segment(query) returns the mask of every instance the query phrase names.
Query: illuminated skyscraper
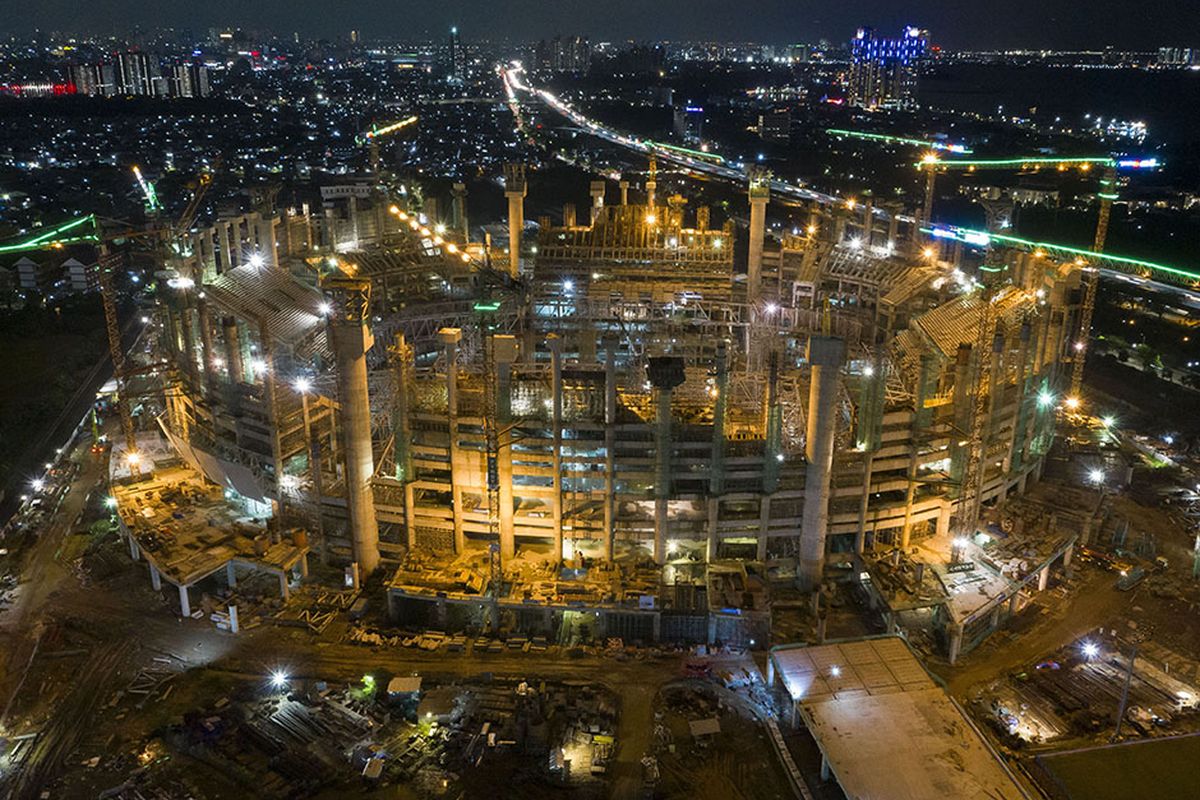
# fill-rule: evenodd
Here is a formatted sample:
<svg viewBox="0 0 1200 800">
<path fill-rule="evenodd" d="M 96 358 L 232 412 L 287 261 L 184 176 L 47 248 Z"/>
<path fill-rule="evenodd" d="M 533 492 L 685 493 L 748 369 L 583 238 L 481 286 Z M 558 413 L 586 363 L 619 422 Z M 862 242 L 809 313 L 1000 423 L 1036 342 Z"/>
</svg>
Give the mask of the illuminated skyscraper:
<svg viewBox="0 0 1200 800">
<path fill-rule="evenodd" d="M 450 28 L 448 52 L 448 58 L 450 74 L 451 79 L 460 83 L 464 78 L 465 70 L 465 56 L 460 41 L 457 26 Z"/>
<path fill-rule="evenodd" d="M 911 108 L 916 106 L 916 93 L 921 62 L 928 50 L 928 31 L 909 26 L 898 39 L 881 38 L 871 28 L 860 28 L 851 42 L 851 66 L 848 81 L 849 103 L 867 109 L 886 108 Z"/>
</svg>

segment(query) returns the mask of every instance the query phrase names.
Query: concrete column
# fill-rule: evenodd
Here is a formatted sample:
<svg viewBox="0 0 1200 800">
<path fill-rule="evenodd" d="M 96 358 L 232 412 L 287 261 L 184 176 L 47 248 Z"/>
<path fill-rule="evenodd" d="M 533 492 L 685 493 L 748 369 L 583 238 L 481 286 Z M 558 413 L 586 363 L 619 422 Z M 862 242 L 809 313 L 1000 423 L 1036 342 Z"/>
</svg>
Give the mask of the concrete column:
<svg viewBox="0 0 1200 800">
<path fill-rule="evenodd" d="M 832 771 L 827 757 L 822 752 L 821 756 L 820 769 L 820 777 L 823 782 L 828 782 L 832 777 Z"/>
<path fill-rule="evenodd" d="M 496 371 L 497 448 L 498 494 L 499 508 L 497 512 L 502 560 L 506 562 L 515 556 L 513 472 L 512 467 L 511 434 L 511 367 L 517 356 L 517 345 L 515 337 L 510 335 L 494 335 L 492 344 Z M 555 541 L 561 542 L 561 530 Z M 561 560 L 561 552 L 557 559 Z"/>
<path fill-rule="evenodd" d="M 149 564 L 149 568 L 152 586 L 152 587 L 156 592 L 161 590 L 161 576 L 157 568 L 153 564 Z"/>
<path fill-rule="evenodd" d="M 274 269 L 278 268 L 278 261 L 276 231 L 277 219 L 273 217 L 260 218 L 255 223 L 259 251 L 264 260 L 265 268 Z"/>
<path fill-rule="evenodd" d="M 605 187 L 605 182 L 602 180 L 598 181 L 592 181 L 590 184 L 590 194 L 592 199 L 591 214 L 590 218 L 593 226 L 601 213 L 604 205 Z"/>
<path fill-rule="evenodd" d="M 798 581 L 801 591 L 812 591 L 819 587 L 823 577 L 836 418 L 836 408 L 839 373 L 844 357 L 845 347 L 842 339 L 823 336 L 811 336 L 808 345 L 808 360 L 811 368 L 810 389 L 807 418 L 806 445 L 807 466 L 801 536 Z"/>
<path fill-rule="evenodd" d="M 309 576 L 308 553 L 301 554 L 298 564 L 299 571 L 302 579 L 307 579 Z"/>
<path fill-rule="evenodd" d="M 605 558 L 611 561 L 614 555 L 616 511 L 615 472 L 615 437 L 617 402 L 616 369 L 615 361 L 618 341 L 615 336 L 608 336 L 605 340 L 605 488 L 604 506 Z"/>
<path fill-rule="evenodd" d="M 132 532 L 129 536 L 128 542 L 130 551 L 130 556 L 132 560 L 136 561 L 140 560 L 140 548 Z"/>
<path fill-rule="evenodd" d="M 719 499 L 715 497 L 709 497 L 707 504 L 707 535 L 706 562 L 711 562 L 717 559 L 719 548 Z"/>
<path fill-rule="evenodd" d="M 782 409 L 779 402 L 778 391 L 780 354 L 774 350 L 769 355 L 768 362 L 769 366 L 763 401 L 764 455 L 762 491 L 768 496 L 777 490 L 782 459 Z"/>
<path fill-rule="evenodd" d="M 672 425 L 671 402 L 673 390 L 684 382 L 685 378 L 683 359 L 678 357 L 652 357 L 650 361 L 648 371 L 650 380 L 656 391 L 655 451 L 656 455 L 655 484 L 655 525 L 654 560 L 661 565 L 666 560 L 668 517 L 668 502 L 671 495 Z"/>
<path fill-rule="evenodd" d="M 404 334 L 400 332 L 395 335 L 393 350 L 396 382 L 396 389 L 393 412 L 394 450 L 394 459 L 396 466 L 396 479 L 407 483 L 413 479 L 412 456 L 412 434 L 409 413 L 409 394 L 411 389 L 413 362 L 413 351 L 407 345 Z"/>
<path fill-rule="evenodd" d="M 876 454 L 869 452 L 865 455 L 863 492 L 861 496 L 857 530 L 855 540 L 855 552 L 861 555 L 865 549 L 865 543 L 866 521 L 869 510 L 869 504 L 872 493 L 874 459 Z"/>
<path fill-rule="evenodd" d="M 729 380 L 727 351 L 728 347 L 726 340 L 720 340 L 717 344 L 715 363 L 714 414 L 709 485 L 709 493 L 714 496 L 721 496 L 725 490 L 725 453 L 726 449 L 725 430 L 728 402 Z"/>
<path fill-rule="evenodd" d="M 1040 570 L 1038 574 L 1038 592 L 1044 592 L 1048 587 L 1048 583 L 1050 575 L 1050 568 L 1048 564 Z"/>
<path fill-rule="evenodd" d="M 524 222 L 523 200 L 527 193 L 524 165 L 510 164 L 505 166 L 505 194 L 508 201 L 509 253 L 509 272 L 512 277 L 518 277 L 520 270 L 521 240 Z"/>
<path fill-rule="evenodd" d="M 950 525 L 955 505 L 951 502 L 945 502 L 939 509 L 939 514 L 936 523 L 936 534 L 938 537 L 949 535 Z"/>
<path fill-rule="evenodd" d="M 752 304 L 758 300 L 761 292 L 761 273 L 766 220 L 765 213 L 770 194 L 769 185 L 763 177 L 751 179 L 749 191 L 750 212 L 749 231 L 749 246 L 747 268 L 747 302 Z"/>
<path fill-rule="evenodd" d="M 222 323 L 225 351 L 225 361 L 230 382 L 234 384 L 241 383 L 244 379 L 244 369 L 242 361 L 242 352 L 239 327 L 236 318 L 228 316 L 223 318 Z"/>
<path fill-rule="evenodd" d="M 950 665 L 955 665 L 958 659 L 961 649 L 963 637 L 963 628 L 962 624 L 954 622 L 948 622 L 946 628 L 946 632 L 948 644 L 947 653 L 948 661 Z"/>
<path fill-rule="evenodd" d="M 756 560 L 761 561 L 766 561 L 768 553 L 768 534 L 770 525 L 771 507 L 771 496 L 763 494 L 760 499 L 759 524 L 756 545 Z"/>
<path fill-rule="evenodd" d="M 620 180 L 618 185 L 620 190 L 620 206 L 628 206 L 628 190 L 630 184 L 628 180 Z"/>
<path fill-rule="evenodd" d="M 1070 566 L 1073 558 L 1074 544 L 1070 544 L 1063 552 L 1062 561 L 1062 565 L 1064 569 Z"/>
<path fill-rule="evenodd" d="M 551 353 L 552 379 L 551 389 L 552 397 L 552 512 L 555 534 L 555 547 L 554 554 L 556 562 L 561 562 L 563 550 L 562 519 L 562 442 L 563 392 L 562 369 L 562 339 L 555 334 L 550 334 L 547 338 L 547 344 Z"/>
<path fill-rule="evenodd" d="M 776 680 L 776 669 L 774 659 L 772 655 L 768 652 L 766 679 L 766 686 L 769 690 L 774 688 Z"/>
<path fill-rule="evenodd" d="M 227 607 L 227 612 L 229 617 L 230 627 L 230 632 L 236 634 L 240 632 L 240 628 L 238 612 L 238 608 L 235 604 Z"/>
<path fill-rule="evenodd" d="M 283 570 L 278 576 L 279 581 L 281 598 L 285 601 L 290 600 L 290 589 L 287 571 Z"/>
<path fill-rule="evenodd" d="M 230 237 L 229 223 L 225 221 L 218 221 L 214 226 L 216 230 L 220 259 L 217 271 L 220 273 L 228 272 L 233 266 L 233 258 Z"/>
<path fill-rule="evenodd" d="M 464 243 L 469 242 L 469 226 L 466 201 L 467 193 L 466 184 L 456 181 L 452 186 L 453 197 L 452 214 L 453 229 L 461 236 Z"/>
<path fill-rule="evenodd" d="M 447 390 L 447 412 L 454 540 L 455 552 L 462 553 L 465 546 L 461 495 L 462 475 L 462 457 L 459 443 L 458 420 L 457 351 L 462 331 L 457 328 L 442 328 L 438 334 L 438 338 L 443 347 L 446 366 Z"/>
<path fill-rule="evenodd" d="M 1029 445 L 1029 412 L 1037 400 L 1031 396 L 1033 384 L 1029 361 L 1031 352 L 1032 327 L 1027 320 L 1020 329 L 1017 359 L 1017 374 L 1015 383 L 1017 395 L 1016 417 L 1014 421 L 1009 461 L 1009 474 L 1013 475 L 1021 471 L 1026 459 L 1026 452 Z"/>
<path fill-rule="evenodd" d="M 198 323 L 200 328 L 202 369 L 205 380 L 206 390 L 210 392 L 214 390 L 218 383 L 213 361 L 215 357 L 211 316 L 206 300 L 202 298 L 197 300 L 198 312 Z"/>
<path fill-rule="evenodd" d="M 181 611 L 181 615 L 186 618 L 191 616 L 191 612 L 188 588 L 186 585 L 180 585 L 178 588 Z"/>
<path fill-rule="evenodd" d="M 965 473 L 969 444 L 958 444 L 966 441 L 970 436 L 971 419 L 975 401 L 973 394 L 971 376 L 972 346 L 966 343 L 959 345 L 956 354 L 952 406 L 955 431 L 951 429 L 949 447 L 951 463 L 950 474 L 952 484 L 956 487 L 961 486 Z M 952 490 L 956 496 L 961 492 L 956 488 Z"/>
<path fill-rule="evenodd" d="M 1017 614 L 1020 609 L 1020 591 L 1018 588 L 1009 599 L 1009 615 L 1011 616 Z"/>
<path fill-rule="evenodd" d="M 328 277 L 322 280 L 322 287 L 332 295 L 332 309 L 328 316 L 328 332 L 336 363 L 341 427 L 344 438 L 345 481 L 353 554 L 364 577 L 369 576 L 379 563 L 378 532 L 371 481 L 374 471 L 369 404 L 366 353 L 374 342 L 367 325 L 370 308 L 370 280 L 344 277 Z"/>
<path fill-rule="evenodd" d="M 229 588 L 235 588 L 237 584 L 235 565 L 232 561 L 226 563 L 226 572 L 227 584 Z"/>
</svg>

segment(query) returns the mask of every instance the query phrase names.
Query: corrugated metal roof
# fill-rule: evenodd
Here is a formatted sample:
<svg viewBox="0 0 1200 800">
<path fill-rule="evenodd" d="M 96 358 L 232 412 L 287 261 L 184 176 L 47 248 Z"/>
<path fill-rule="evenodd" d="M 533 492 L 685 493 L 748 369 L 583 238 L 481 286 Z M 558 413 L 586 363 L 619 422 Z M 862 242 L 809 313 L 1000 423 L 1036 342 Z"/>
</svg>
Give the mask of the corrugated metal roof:
<svg viewBox="0 0 1200 800">
<path fill-rule="evenodd" d="M 325 341 L 325 324 L 319 309 L 324 300 L 322 294 L 314 288 L 301 282 L 285 271 L 244 265 L 222 274 L 203 287 L 210 302 L 228 313 L 248 321 L 260 321 L 274 340 L 294 350 L 298 355 L 305 356 L 317 353 L 328 360 L 332 355 Z"/>
<path fill-rule="evenodd" d="M 915 324 L 931 340 L 944 356 L 953 356 L 961 344 L 973 344 L 977 335 L 982 313 L 982 301 L 976 292 L 959 297 L 931 310 L 916 320 Z M 1034 302 L 1026 292 L 1007 286 L 994 300 L 995 311 L 999 314 L 998 329 L 1009 334 L 1015 325 L 1019 325 L 1025 311 Z"/>
</svg>

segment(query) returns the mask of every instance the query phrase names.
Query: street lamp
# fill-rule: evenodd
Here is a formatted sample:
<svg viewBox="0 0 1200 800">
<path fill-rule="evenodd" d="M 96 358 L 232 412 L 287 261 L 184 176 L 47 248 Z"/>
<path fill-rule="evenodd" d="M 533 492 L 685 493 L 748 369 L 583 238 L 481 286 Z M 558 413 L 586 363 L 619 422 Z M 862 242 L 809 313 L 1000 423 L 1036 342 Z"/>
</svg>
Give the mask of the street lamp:
<svg viewBox="0 0 1200 800">
<path fill-rule="evenodd" d="M 1098 485 L 1103 484 L 1105 477 L 1104 471 L 1098 468 L 1094 468 L 1089 471 L 1088 477 L 1090 481 Z"/>
<path fill-rule="evenodd" d="M 272 687 L 277 690 L 281 690 L 287 686 L 288 680 L 288 676 L 283 671 L 274 671 L 270 677 L 270 683 Z"/>
<path fill-rule="evenodd" d="M 1081 650 L 1085 658 L 1090 661 L 1094 659 L 1099 655 L 1100 649 L 1098 644 L 1090 641 L 1086 641 L 1081 645 Z"/>
<path fill-rule="evenodd" d="M 1054 404 L 1055 398 L 1053 394 L 1048 391 L 1042 390 L 1044 391 L 1039 392 L 1037 400 L 1038 406 L 1044 409 L 1050 407 Z"/>
</svg>

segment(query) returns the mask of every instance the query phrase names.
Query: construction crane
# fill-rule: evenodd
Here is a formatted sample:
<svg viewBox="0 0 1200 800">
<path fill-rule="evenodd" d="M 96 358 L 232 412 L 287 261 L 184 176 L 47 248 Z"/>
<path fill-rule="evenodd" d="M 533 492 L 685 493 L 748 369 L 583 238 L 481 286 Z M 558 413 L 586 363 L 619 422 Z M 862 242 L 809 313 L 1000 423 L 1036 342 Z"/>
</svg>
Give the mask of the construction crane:
<svg viewBox="0 0 1200 800">
<path fill-rule="evenodd" d="M 1099 271 L 1095 267 L 1089 268 L 1084 264 L 1080 264 L 1082 270 L 1083 294 L 1083 303 L 1080 313 L 1079 335 L 1073 347 L 1074 353 L 1073 357 L 1069 401 L 1073 400 L 1077 405 L 1081 403 L 1083 374 L 1099 282 Z M 1094 253 L 1101 254 L 1104 250 L 1113 201 L 1116 197 L 1116 164 L 1107 167 L 1101 182 L 1099 214 L 1092 249 Z"/>
<path fill-rule="evenodd" d="M 89 215 L 64 223 L 36 236 L 0 247 L 0 253 L 58 249 L 70 244 L 87 243 L 97 244 L 99 252 L 97 276 L 111 361 L 118 390 L 114 404 L 119 415 L 127 460 L 132 474 L 140 474 L 140 455 L 137 448 L 136 433 L 126 395 L 127 380 L 135 375 L 161 368 L 161 364 L 129 369 L 121 341 L 120 321 L 116 301 L 116 292 L 113 282 L 113 274 L 122 261 L 122 254 L 109 250 L 109 244 L 115 241 L 149 237 L 155 237 L 174 246 L 175 253 L 179 253 L 178 240 L 192 225 L 201 202 L 212 180 L 211 173 L 205 172 L 198 177 L 196 190 L 180 218 L 167 228 L 157 227 L 144 230 L 122 229 L 105 235 L 95 215 Z M 141 181 L 140 171 L 135 172 Z"/>
<path fill-rule="evenodd" d="M 378 174 L 380 162 L 379 139 L 411 126 L 418 121 L 418 115 L 412 115 L 399 121 L 381 126 L 372 124 L 371 128 L 361 134 L 357 138 L 358 144 L 368 146 L 372 174 Z"/>
<path fill-rule="evenodd" d="M 95 215 L 89 215 L 57 226 L 42 234 L 0 247 L 0 253 L 42 250 L 47 248 L 59 249 L 69 244 L 84 243 L 96 243 L 100 252 L 97 274 L 111 359 L 118 388 L 115 405 L 119 415 L 130 468 L 136 475 L 139 465 L 135 433 L 130 411 L 124 395 L 124 380 L 127 376 L 112 278 L 112 273 L 121 256 L 108 250 L 108 243 L 117 238 L 132 238 L 142 232 L 103 236 Z"/>
<path fill-rule="evenodd" d="M 156 215 L 161 211 L 162 207 L 158 199 L 157 192 L 154 184 L 146 180 L 138 166 L 134 164 L 132 171 L 145 198 L 144 204 L 147 215 L 152 216 Z"/>
</svg>

